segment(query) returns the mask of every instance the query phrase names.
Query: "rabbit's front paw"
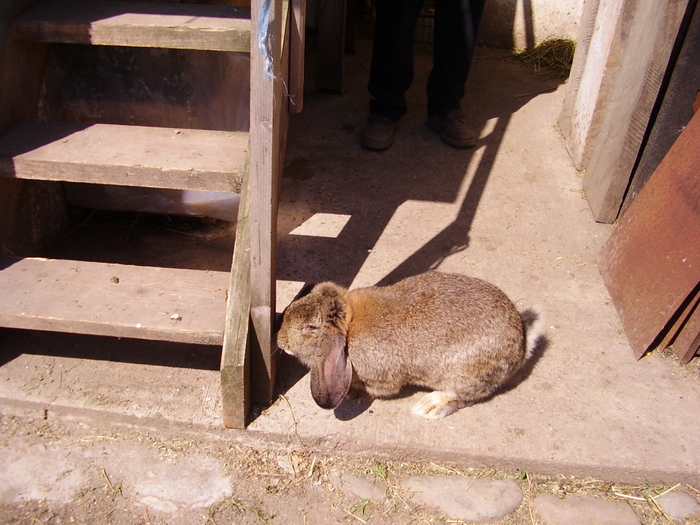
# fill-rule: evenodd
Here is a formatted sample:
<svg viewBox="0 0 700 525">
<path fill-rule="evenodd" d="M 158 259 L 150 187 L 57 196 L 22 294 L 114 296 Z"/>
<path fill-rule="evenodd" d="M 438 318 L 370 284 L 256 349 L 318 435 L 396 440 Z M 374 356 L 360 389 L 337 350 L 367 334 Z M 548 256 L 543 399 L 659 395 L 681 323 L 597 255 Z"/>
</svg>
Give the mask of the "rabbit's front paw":
<svg viewBox="0 0 700 525">
<path fill-rule="evenodd" d="M 447 416 L 459 410 L 464 404 L 454 392 L 446 391 L 434 391 L 423 396 L 414 406 L 412 410 L 413 414 L 429 419 L 439 419 Z"/>
</svg>

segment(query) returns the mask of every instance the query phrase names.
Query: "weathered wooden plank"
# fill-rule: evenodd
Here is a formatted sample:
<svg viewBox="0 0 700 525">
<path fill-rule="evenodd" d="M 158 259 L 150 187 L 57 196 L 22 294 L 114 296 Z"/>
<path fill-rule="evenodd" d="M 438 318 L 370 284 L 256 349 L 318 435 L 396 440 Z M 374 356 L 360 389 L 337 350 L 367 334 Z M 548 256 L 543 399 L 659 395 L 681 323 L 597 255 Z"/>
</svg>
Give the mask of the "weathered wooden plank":
<svg viewBox="0 0 700 525">
<path fill-rule="evenodd" d="M 576 50 L 566 87 L 565 96 L 558 123 L 566 141 L 566 146 L 577 170 L 583 170 L 587 165 L 594 140 L 588 138 L 595 136 L 597 125 L 602 113 L 595 111 L 596 102 L 601 94 L 604 73 L 604 69 L 614 33 L 613 29 L 622 0 L 607 1 L 601 7 L 600 0 L 586 0 L 584 4 L 576 46 Z"/>
<path fill-rule="evenodd" d="M 110 264 L 68 260 L 52 260 L 32 258 L 18 259 L 2 258 L 0 262 L 0 288 L 4 294 L 0 305 L 0 326 L 15 328 L 158 340 L 210 345 L 222 343 L 228 283 L 228 272 L 205 271 Z"/>
<path fill-rule="evenodd" d="M 695 7 L 686 14 L 687 20 L 682 27 L 683 34 L 679 34 L 680 46 L 668 83 L 665 87 L 665 93 L 643 149 L 622 207 L 622 214 L 629 207 L 687 124 L 693 116 L 692 104 L 700 88 L 700 69 L 697 64 L 700 56 L 700 8 Z"/>
<path fill-rule="evenodd" d="M 250 162 L 251 206 L 250 212 L 251 230 L 251 314 L 253 329 L 251 341 L 251 395 L 254 401 L 265 404 L 271 401 L 274 389 L 276 366 L 273 350 L 273 330 L 276 301 L 276 262 L 278 187 L 280 178 L 283 137 L 282 115 L 287 114 L 288 104 L 277 103 L 286 97 L 282 53 L 288 36 L 283 33 L 287 23 L 285 2 L 278 0 L 272 1 L 269 10 L 263 9 L 263 1 L 252 2 L 252 41 L 264 43 L 251 49 L 251 89 Z"/>
<path fill-rule="evenodd" d="M 13 35 L 14 39 L 44 42 L 119 46 L 242 52 L 250 52 L 250 28 L 249 11 L 242 7 L 190 4 L 76 0 L 68 0 L 63 2 L 47 1 L 17 17 L 13 24 Z"/>
<path fill-rule="evenodd" d="M 251 241 L 250 216 L 250 178 L 246 176 L 238 216 L 234 252 L 230 277 L 221 363 L 221 376 L 223 415 L 224 424 L 230 428 L 245 428 L 250 405 L 250 316 L 250 263 Z"/>
<path fill-rule="evenodd" d="M 87 125 L 70 123 L 24 122 L 16 126 L 0 139 L 0 176 L 28 179 L 49 180 L 162 188 L 200 190 L 239 193 L 245 166 L 248 144 L 248 133 L 99 124 Z"/>
<path fill-rule="evenodd" d="M 289 96 L 290 100 L 289 111 L 292 113 L 300 113 L 303 108 L 305 53 L 306 6 L 306 0 L 291 0 L 290 42 L 289 89 Z"/>
<path fill-rule="evenodd" d="M 602 112 L 600 124 L 584 177 L 584 189 L 595 219 L 600 222 L 613 222 L 617 217 L 636 162 L 641 144 L 649 123 L 649 118 L 654 107 L 676 37 L 689 0 L 660 0 L 652 2 L 637 0 L 624 0 L 619 17 L 614 29 L 615 33 L 605 66 L 599 97 L 596 101 L 596 112 Z"/>
</svg>

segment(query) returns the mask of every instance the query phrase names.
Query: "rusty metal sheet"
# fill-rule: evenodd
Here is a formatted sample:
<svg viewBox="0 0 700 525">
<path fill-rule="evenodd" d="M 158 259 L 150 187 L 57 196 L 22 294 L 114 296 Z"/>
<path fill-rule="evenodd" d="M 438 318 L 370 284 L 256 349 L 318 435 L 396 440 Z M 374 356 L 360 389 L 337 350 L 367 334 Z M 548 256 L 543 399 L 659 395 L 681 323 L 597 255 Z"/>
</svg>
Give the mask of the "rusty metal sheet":
<svg viewBox="0 0 700 525">
<path fill-rule="evenodd" d="M 669 334 L 671 339 L 677 334 L 670 333 L 682 308 L 700 281 L 700 111 L 692 119 L 625 214 L 619 221 L 599 255 L 599 268 L 636 357 L 640 358 Z M 684 336 L 696 340 L 698 334 L 688 332 Z"/>
<path fill-rule="evenodd" d="M 695 293 L 694 300 L 683 322 L 677 331 L 677 335 L 672 342 L 673 348 L 680 360 L 684 363 L 688 363 L 698 350 L 700 343 L 700 309 L 698 306 L 700 302 L 700 297 Z"/>
<path fill-rule="evenodd" d="M 700 321 L 700 309 L 697 308 L 700 301 L 700 286 L 693 291 L 679 309 L 674 317 L 670 322 L 666 332 L 657 347 L 664 349 L 672 345 L 674 350 L 682 361 L 686 363 L 691 359 L 697 349 L 690 351 L 694 344 L 691 333 L 700 331 L 700 327 L 696 327 L 696 323 Z"/>
</svg>

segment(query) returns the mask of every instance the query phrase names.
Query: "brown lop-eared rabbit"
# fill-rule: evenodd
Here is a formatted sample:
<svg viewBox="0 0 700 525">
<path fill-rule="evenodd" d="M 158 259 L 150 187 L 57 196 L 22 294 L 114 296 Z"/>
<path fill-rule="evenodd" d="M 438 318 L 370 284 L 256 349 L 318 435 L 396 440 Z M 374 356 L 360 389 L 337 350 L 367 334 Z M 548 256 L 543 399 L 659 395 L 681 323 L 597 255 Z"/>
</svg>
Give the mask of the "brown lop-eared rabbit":
<svg viewBox="0 0 700 525">
<path fill-rule="evenodd" d="M 436 420 L 492 395 L 518 371 L 534 348 L 539 337 L 535 311 L 520 314 L 508 297 L 497 287 L 477 278 L 432 271 L 407 278 L 391 286 L 361 288 L 350 291 L 334 283 L 326 282 L 315 285 L 308 294 L 294 301 L 285 309 L 277 340 L 278 347 L 297 358 L 310 369 L 311 394 L 319 406 L 329 409 L 337 407 L 347 395 L 357 398 L 381 398 L 397 395 L 403 386 L 411 385 L 432 389 L 412 409 L 414 414 Z"/>
</svg>

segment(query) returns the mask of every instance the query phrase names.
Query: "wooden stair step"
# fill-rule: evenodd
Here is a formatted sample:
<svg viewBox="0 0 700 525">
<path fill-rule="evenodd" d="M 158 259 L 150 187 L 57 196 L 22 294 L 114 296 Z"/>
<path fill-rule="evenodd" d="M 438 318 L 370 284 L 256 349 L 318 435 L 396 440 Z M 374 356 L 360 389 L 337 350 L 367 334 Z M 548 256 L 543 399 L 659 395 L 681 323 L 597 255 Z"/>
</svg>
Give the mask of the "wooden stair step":
<svg viewBox="0 0 700 525">
<path fill-rule="evenodd" d="M 0 288 L 3 292 L 3 299 L 0 303 L 0 326 L 14 328 L 157 340 L 221 346 L 223 340 L 229 272 L 136 266 L 78 261 L 31 258 L 18 259 L 0 258 Z"/>
<path fill-rule="evenodd" d="M 22 122 L 0 138 L 0 176 L 28 179 L 49 180 L 131 186 L 240 193 L 241 182 L 245 172 L 249 133 L 134 126 L 40 122 Z"/>
<path fill-rule="evenodd" d="M 244 7 L 213 5 L 155 3 L 141 2 L 78 0 L 56 1 L 47 0 L 14 19 L 12 25 L 13 37 L 18 40 L 24 40 L 53 43 L 67 43 L 99 45 L 241 52 L 250 53 L 250 9 Z"/>
</svg>

